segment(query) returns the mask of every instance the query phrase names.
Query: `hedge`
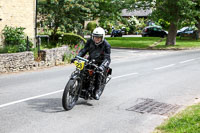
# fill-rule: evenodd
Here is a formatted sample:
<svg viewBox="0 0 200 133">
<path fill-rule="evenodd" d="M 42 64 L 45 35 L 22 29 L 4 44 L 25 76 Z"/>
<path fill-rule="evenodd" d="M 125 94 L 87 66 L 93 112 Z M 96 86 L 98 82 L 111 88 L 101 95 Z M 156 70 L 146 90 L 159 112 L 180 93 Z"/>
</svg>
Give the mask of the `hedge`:
<svg viewBox="0 0 200 133">
<path fill-rule="evenodd" d="M 85 40 L 82 36 L 72 33 L 57 33 L 56 36 L 56 41 L 57 39 L 60 43 L 60 41 L 63 43 L 70 45 L 75 45 L 81 43 L 86 43 L 86 38 Z"/>
</svg>

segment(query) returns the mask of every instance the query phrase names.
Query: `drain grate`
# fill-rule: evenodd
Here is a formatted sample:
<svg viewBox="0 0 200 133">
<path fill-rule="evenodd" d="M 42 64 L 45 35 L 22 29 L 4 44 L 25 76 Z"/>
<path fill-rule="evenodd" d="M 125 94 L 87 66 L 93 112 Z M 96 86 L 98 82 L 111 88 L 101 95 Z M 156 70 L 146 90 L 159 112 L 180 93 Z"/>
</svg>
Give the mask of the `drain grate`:
<svg viewBox="0 0 200 133">
<path fill-rule="evenodd" d="M 143 101 L 139 103 L 134 106 L 127 109 L 128 111 L 132 111 L 140 113 L 148 113 L 162 115 L 168 115 L 175 112 L 176 111 L 182 106 L 178 105 L 174 105 L 165 103 L 158 102 L 152 99 L 142 99 Z"/>
</svg>

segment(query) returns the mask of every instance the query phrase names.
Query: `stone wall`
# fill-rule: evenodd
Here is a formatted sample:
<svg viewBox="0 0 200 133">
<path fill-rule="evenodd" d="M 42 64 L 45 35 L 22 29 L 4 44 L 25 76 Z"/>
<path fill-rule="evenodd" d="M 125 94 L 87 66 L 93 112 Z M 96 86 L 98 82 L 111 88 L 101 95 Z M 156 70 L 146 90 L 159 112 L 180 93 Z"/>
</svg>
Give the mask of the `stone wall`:
<svg viewBox="0 0 200 133">
<path fill-rule="evenodd" d="M 69 50 L 67 46 L 65 46 L 63 47 L 50 49 L 42 50 L 40 52 L 41 56 L 41 60 L 45 62 L 43 63 L 47 66 L 54 66 L 62 63 L 63 61 L 63 56 L 65 53 L 68 54 Z"/>
<path fill-rule="evenodd" d="M 34 55 L 33 52 L 24 52 L 20 53 L 6 54 L 0 54 L 0 73 L 4 73 L 15 72 L 24 71 L 32 69 L 34 67 L 35 67 Z"/>
<path fill-rule="evenodd" d="M 42 59 L 41 61 L 35 61 L 34 58 L 34 53 L 32 52 L 25 52 L 9 54 L 0 54 L 0 74 L 3 73 L 8 73 L 24 71 L 33 70 L 40 68 L 56 66 L 56 65 L 63 64 L 63 57 L 65 53 L 68 54 L 69 52 L 69 50 L 67 46 L 58 48 L 43 50 L 41 52 L 40 51 Z"/>
<path fill-rule="evenodd" d="M 1 34 L 2 30 L 5 26 L 6 25 L 14 27 L 22 27 L 26 28 L 25 31 L 25 32 L 34 42 L 35 32 L 35 24 L 36 4 L 36 0 L 0 0 L 0 45 L 4 44 L 3 43 L 2 32 Z"/>
</svg>

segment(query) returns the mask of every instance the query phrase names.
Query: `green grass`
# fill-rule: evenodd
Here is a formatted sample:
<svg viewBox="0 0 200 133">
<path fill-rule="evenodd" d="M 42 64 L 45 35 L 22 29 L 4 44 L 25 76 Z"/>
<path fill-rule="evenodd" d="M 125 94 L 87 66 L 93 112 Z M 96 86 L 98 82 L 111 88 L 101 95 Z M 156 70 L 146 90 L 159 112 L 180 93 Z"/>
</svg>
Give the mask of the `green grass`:
<svg viewBox="0 0 200 133">
<path fill-rule="evenodd" d="M 113 47 L 131 48 L 145 49 L 149 47 L 151 45 L 160 40 L 162 39 L 158 37 L 115 37 L 113 38 L 106 38 L 106 39 L 110 44 Z"/>
<path fill-rule="evenodd" d="M 176 45 L 174 46 L 165 46 L 166 38 L 165 39 L 157 37 L 115 37 L 113 38 L 106 38 L 106 40 L 110 43 L 112 47 L 128 48 L 141 49 L 149 49 L 155 42 L 159 42 L 157 46 L 153 47 L 153 49 L 181 49 L 196 48 L 200 48 L 200 40 L 182 39 L 181 39 L 178 37 L 177 36 Z M 158 41 L 163 40 L 160 42 Z"/>
<path fill-rule="evenodd" d="M 157 127 L 157 133 L 200 133 L 200 104 L 198 104 L 189 107 L 168 120 L 164 122 L 161 126 Z"/>
<path fill-rule="evenodd" d="M 180 49 L 195 48 L 200 48 L 200 38 L 199 40 L 195 40 L 187 39 L 188 40 L 184 39 L 180 39 L 178 36 L 176 40 L 176 45 L 174 46 L 165 46 L 166 39 L 165 39 L 159 44 L 154 48 L 157 49 Z"/>
</svg>

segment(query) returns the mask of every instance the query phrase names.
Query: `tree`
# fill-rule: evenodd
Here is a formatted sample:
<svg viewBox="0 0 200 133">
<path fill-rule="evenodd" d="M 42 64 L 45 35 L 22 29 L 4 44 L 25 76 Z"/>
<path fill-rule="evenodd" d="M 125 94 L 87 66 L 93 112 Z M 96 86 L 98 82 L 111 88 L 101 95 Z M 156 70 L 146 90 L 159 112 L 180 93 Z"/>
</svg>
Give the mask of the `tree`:
<svg viewBox="0 0 200 133">
<path fill-rule="evenodd" d="M 124 10 L 124 6 L 126 3 L 126 1 L 122 0 L 96 0 L 96 3 L 100 6 L 96 7 L 98 8 L 97 12 L 92 12 L 94 13 L 93 16 L 94 14 L 94 19 L 99 18 L 99 22 L 102 23 L 104 23 L 106 21 L 114 22 L 122 20 L 121 19 L 121 13 L 123 8 Z"/>
<path fill-rule="evenodd" d="M 194 12 L 193 13 L 192 7 L 194 6 L 194 2 L 193 2 L 190 0 L 166 0 L 164 1 L 160 0 L 156 0 L 155 9 L 152 14 L 153 17 L 155 18 L 159 18 L 164 19 L 164 20 L 169 22 L 170 24 L 168 31 L 168 36 L 166 41 L 166 45 L 175 45 L 176 43 L 176 36 L 179 23 L 186 19 L 191 20 Z"/>
<path fill-rule="evenodd" d="M 196 21 L 200 18 L 199 15 L 199 0 L 139 0 L 139 2 L 131 2 L 130 1 L 132 9 L 134 6 L 134 9 L 139 8 L 144 8 L 144 9 L 148 8 L 152 8 L 153 10 L 152 15 L 151 15 L 154 20 L 159 21 L 157 20 L 162 19 L 165 21 L 169 22 L 168 36 L 166 41 L 166 45 L 175 45 L 176 43 L 176 38 L 177 30 L 181 22 L 187 19 L 189 21 L 194 21 L 195 16 L 196 18 L 195 22 Z"/>
<path fill-rule="evenodd" d="M 194 6 L 194 13 L 195 11 L 194 16 L 194 17 L 196 21 L 195 24 L 198 29 L 198 38 L 200 38 L 200 0 L 193 0 L 194 3 L 195 1 L 196 6 Z"/>
<path fill-rule="evenodd" d="M 39 8 L 38 13 L 39 11 L 40 16 L 43 16 L 41 21 L 43 21 L 45 26 L 46 24 L 50 30 L 51 28 L 52 32 L 53 40 L 58 30 L 65 32 L 70 32 L 75 31 L 80 34 L 83 28 L 83 25 L 84 21 L 92 17 L 92 11 L 96 12 L 95 11 L 97 10 L 96 6 L 99 6 L 94 2 L 96 1 L 90 1 L 84 2 L 84 0 L 43 0 L 39 1 Z"/>
</svg>

